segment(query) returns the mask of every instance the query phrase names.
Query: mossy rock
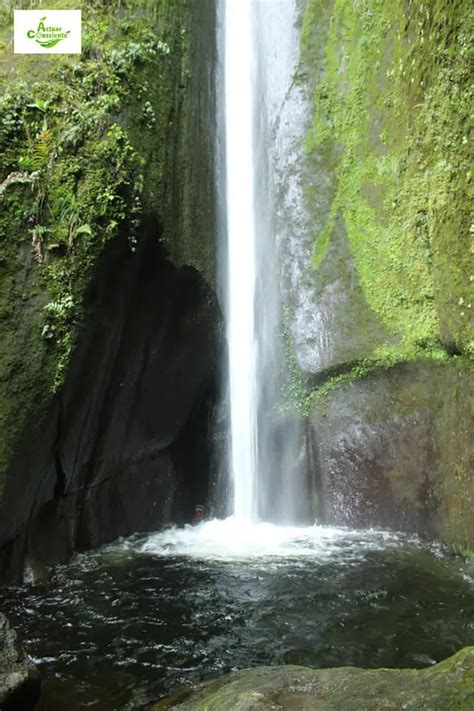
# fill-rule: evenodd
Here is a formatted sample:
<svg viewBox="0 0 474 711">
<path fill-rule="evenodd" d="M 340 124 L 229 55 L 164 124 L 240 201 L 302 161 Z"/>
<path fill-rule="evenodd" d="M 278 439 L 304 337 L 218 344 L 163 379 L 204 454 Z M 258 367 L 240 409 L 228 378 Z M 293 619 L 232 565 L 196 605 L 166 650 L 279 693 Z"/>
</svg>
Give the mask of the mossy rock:
<svg viewBox="0 0 474 711">
<path fill-rule="evenodd" d="M 41 689 L 41 680 L 39 672 L 18 644 L 16 633 L 10 626 L 5 616 L 0 612 L 0 708 L 4 711 L 14 711 L 18 709 L 25 711 L 35 708 L 39 698 Z"/>
<path fill-rule="evenodd" d="M 358 358 L 378 358 L 381 350 L 400 360 L 437 351 L 440 345 L 448 351 L 472 356 L 474 340 L 472 312 L 473 254 L 471 245 L 472 229 L 469 211 L 472 193 L 472 176 L 469 158 L 468 117 L 472 94 L 469 69 L 468 29 L 472 24 L 473 4 L 464 0 L 438 0 L 434 2 L 395 0 L 389 4 L 383 0 L 306 0 L 302 26 L 302 61 L 298 77 L 311 95 L 311 117 L 305 139 L 306 157 L 301 168 L 312 232 L 313 251 L 307 255 L 307 281 L 312 273 L 315 297 L 314 310 L 321 327 L 313 340 L 325 344 L 319 363 L 312 364 L 312 373 Z M 295 330 L 297 357 L 304 367 L 306 339 Z M 321 187 L 331 184 L 330 205 L 321 204 Z M 347 248 L 341 262 L 341 234 L 345 235 Z"/>
<path fill-rule="evenodd" d="M 236 672 L 214 682 L 208 683 L 184 701 L 169 699 L 154 706 L 152 711 L 164 711 L 168 709 L 188 711 L 341 711 L 348 708 L 357 711 L 403 710 L 408 711 L 468 711 L 474 707 L 474 646 L 462 650 L 452 657 L 428 669 L 417 670 L 405 669 L 385 669 L 369 670 L 355 668 L 311 669 L 297 666 L 265 667 Z"/>
<path fill-rule="evenodd" d="M 324 522 L 333 525 L 347 525 L 352 527 L 381 526 L 413 532 L 465 549 L 474 547 L 474 524 L 472 513 L 474 494 L 473 464 L 474 460 L 472 407 L 474 403 L 473 366 L 461 356 L 446 364 L 435 364 L 430 361 L 395 365 L 389 369 L 380 369 L 357 379 L 340 379 L 325 397 L 314 403 L 309 415 L 310 437 L 324 511 Z"/>
<path fill-rule="evenodd" d="M 115 304 L 113 316 L 122 315 L 121 329 L 129 315 L 122 310 L 121 292 L 130 300 L 128 308 L 137 308 L 135 324 L 143 317 L 127 290 L 142 262 L 141 254 L 150 248 L 158 290 L 161 270 L 173 272 L 178 280 L 184 271 L 197 289 L 191 309 L 201 302 L 199 289 L 214 280 L 213 167 L 212 115 L 215 97 L 207 79 L 215 58 L 215 4 L 210 0 L 197 3 L 178 0 L 50 0 L 49 8 L 82 8 L 82 55 L 17 56 L 13 54 L 13 4 L 0 2 L 0 374 L 0 577 L 19 576 L 26 549 L 22 539 L 39 509 L 66 494 L 62 483 L 52 484 L 51 475 L 64 484 L 67 467 L 49 455 L 59 447 L 60 427 L 56 427 L 58 410 L 64 411 L 77 356 L 107 304 Z M 103 264 L 119 254 L 121 283 L 99 291 L 98 282 L 111 272 Z M 89 368 L 103 378 L 116 365 L 112 350 Z M 168 293 L 152 304 L 157 308 L 155 333 L 168 318 Z M 205 297 L 213 320 L 209 330 L 218 329 L 219 313 L 210 290 Z M 33 447 L 35 466 L 17 464 Z M 22 9 L 43 7 L 42 0 L 22 0 Z M 113 331 L 109 321 L 93 347 Z M 45 518 L 60 526 L 63 519 L 50 513 Z M 100 407 L 95 400 L 92 413 L 100 415 Z M 55 543 L 69 536 L 50 536 Z M 104 538 L 106 522 L 96 536 Z M 119 398 L 123 383 L 112 394 Z M 187 375 L 178 377 L 181 387 Z M 213 363 L 213 350 L 206 360 Z"/>
<path fill-rule="evenodd" d="M 0 347 L 0 496 L 13 454 L 28 421 L 39 420 L 54 392 L 60 391 L 86 319 L 85 295 L 105 246 L 126 236 L 130 246 L 130 258 L 152 223 L 154 235 L 176 265 L 192 265 L 211 283 L 214 274 L 212 165 L 211 122 L 207 120 L 214 98 L 211 91 L 204 96 L 202 75 L 209 70 L 213 57 L 214 5 L 202 2 L 199 23 L 195 4 L 182 0 L 79 0 L 71 6 L 82 9 L 82 55 L 14 55 L 12 42 L 13 4 L 0 2 L 0 317 L 2 336 Z M 51 0 L 50 8 L 70 8 L 71 0 Z M 43 7 L 39 0 L 24 0 L 23 9 Z"/>
</svg>

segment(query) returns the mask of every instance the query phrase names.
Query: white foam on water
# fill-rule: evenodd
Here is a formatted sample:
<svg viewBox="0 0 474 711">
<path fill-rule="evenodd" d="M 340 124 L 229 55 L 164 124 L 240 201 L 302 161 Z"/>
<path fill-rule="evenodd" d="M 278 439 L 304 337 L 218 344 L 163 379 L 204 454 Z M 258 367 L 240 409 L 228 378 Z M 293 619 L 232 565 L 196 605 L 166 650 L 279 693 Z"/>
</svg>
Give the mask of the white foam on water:
<svg viewBox="0 0 474 711">
<path fill-rule="evenodd" d="M 385 548 L 389 545 L 398 545 L 407 539 L 393 532 L 369 530 L 364 531 L 314 525 L 309 527 L 281 526 L 269 523 L 253 523 L 230 517 L 223 520 L 216 519 L 194 526 L 188 525 L 182 528 L 173 527 L 149 536 L 146 541 L 139 544 L 139 550 L 143 553 L 159 556 L 185 556 L 205 560 L 249 560 L 268 557 L 291 558 L 301 558 L 314 557 L 320 559 L 342 554 L 364 554 L 369 550 Z"/>
</svg>

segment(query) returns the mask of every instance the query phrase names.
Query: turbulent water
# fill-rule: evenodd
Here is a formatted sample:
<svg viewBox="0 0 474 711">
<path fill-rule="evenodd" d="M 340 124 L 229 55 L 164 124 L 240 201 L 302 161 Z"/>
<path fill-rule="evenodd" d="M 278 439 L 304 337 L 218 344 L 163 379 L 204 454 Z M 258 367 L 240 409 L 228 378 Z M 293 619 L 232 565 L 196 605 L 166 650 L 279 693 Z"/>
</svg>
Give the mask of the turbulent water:
<svg viewBox="0 0 474 711">
<path fill-rule="evenodd" d="M 138 708 L 181 685 L 191 686 L 201 680 L 228 670 L 260 664 L 290 663 L 323 666 L 355 664 L 362 666 L 419 667 L 430 665 L 474 641 L 474 570 L 472 564 L 444 555 L 438 547 L 425 548 L 417 540 L 391 533 L 318 527 L 284 528 L 269 524 L 247 525 L 229 519 L 130 539 L 76 558 L 71 564 L 57 569 L 47 587 L 28 585 L 3 592 L 2 606 L 45 676 L 47 698 L 55 698 L 55 709 L 91 708 L 104 711 Z"/>
</svg>

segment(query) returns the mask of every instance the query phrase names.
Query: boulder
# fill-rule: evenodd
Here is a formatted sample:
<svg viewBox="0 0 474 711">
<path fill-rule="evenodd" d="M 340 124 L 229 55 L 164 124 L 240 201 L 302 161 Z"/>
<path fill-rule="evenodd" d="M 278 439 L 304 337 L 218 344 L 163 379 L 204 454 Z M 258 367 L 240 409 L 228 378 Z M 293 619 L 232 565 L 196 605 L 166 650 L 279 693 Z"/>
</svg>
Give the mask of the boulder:
<svg viewBox="0 0 474 711">
<path fill-rule="evenodd" d="M 0 612 L 0 708 L 4 711 L 27 711 L 34 708 L 40 696 L 41 688 L 41 681 L 39 673 L 36 668 L 26 655 L 18 644 L 15 631 L 11 628 L 6 617 Z"/>
<path fill-rule="evenodd" d="M 405 669 L 361 669 L 355 668 L 313 669 L 295 666 L 263 667 L 231 673 L 222 679 L 205 684 L 188 698 L 181 701 L 176 697 L 163 701 L 152 707 L 152 711 L 163 711 L 170 709 L 185 711 L 273 711 L 299 710 L 340 711 L 347 708 L 356 711 L 390 711 L 412 710 L 423 711 L 450 710 L 467 711 L 474 708 L 474 647 L 469 647 L 431 668 L 419 670 Z"/>
<path fill-rule="evenodd" d="M 460 360 L 449 365 L 418 362 L 381 370 L 356 380 L 343 382 L 313 407 L 309 420 L 311 442 L 319 481 L 322 519 L 326 524 L 358 527 L 381 526 L 414 532 L 427 537 L 436 538 L 465 549 L 474 548 L 474 525 L 472 510 L 474 500 L 473 455 L 472 443 L 474 438 L 471 410 L 474 397 L 472 386 L 472 367 Z"/>
</svg>

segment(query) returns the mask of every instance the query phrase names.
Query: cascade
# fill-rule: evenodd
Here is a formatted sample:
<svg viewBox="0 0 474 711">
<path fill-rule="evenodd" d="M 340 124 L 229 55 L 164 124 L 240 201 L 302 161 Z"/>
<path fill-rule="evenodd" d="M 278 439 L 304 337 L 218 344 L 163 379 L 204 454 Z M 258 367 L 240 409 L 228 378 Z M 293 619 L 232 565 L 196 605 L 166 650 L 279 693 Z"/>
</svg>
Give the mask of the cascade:
<svg viewBox="0 0 474 711">
<path fill-rule="evenodd" d="M 279 270 L 275 217 L 276 211 L 275 182 L 278 171 L 277 127 L 281 135 L 280 114 L 291 84 L 298 55 L 298 36 L 295 30 L 296 5 L 291 0 L 283 3 L 264 0 L 225 0 L 222 5 L 224 84 L 223 119 L 225 138 L 225 189 L 226 257 L 223 275 L 226 308 L 230 413 L 230 449 L 229 466 L 232 482 L 230 509 L 236 518 L 245 521 L 269 520 L 285 524 L 314 521 L 314 512 L 305 479 L 307 473 L 298 458 L 297 450 L 301 448 L 301 425 L 279 415 L 284 368 Z"/>
<path fill-rule="evenodd" d="M 231 449 L 231 468 L 233 483 L 233 512 L 238 519 L 251 520 L 256 517 L 256 489 L 258 434 L 257 429 L 257 344 L 255 330 L 255 311 L 254 307 L 256 275 L 255 252 L 255 221 L 254 188 L 252 47 L 251 34 L 251 0 L 231 0 L 225 4 L 225 125 L 226 141 L 226 198 L 228 269 L 227 323 L 228 328 Z"/>
</svg>

